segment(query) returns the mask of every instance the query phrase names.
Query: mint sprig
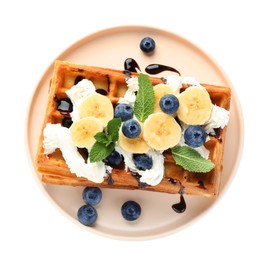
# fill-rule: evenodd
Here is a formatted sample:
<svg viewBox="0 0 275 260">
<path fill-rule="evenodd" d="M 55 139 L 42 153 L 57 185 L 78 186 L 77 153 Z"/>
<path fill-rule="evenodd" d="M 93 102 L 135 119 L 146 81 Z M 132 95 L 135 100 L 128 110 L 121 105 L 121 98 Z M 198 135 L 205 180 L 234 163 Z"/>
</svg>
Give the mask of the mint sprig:
<svg viewBox="0 0 275 260">
<path fill-rule="evenodd" d="M 137 118 L 140 122 L 144 122 L 147 117 L 154 112 L 154 91 L 152 83 L 149 78 L 149 77 L 141 73 L 140 73 L 138 78 L 138 82 L 139 88 L 137 94 L 135 103 L 134 108 L 134 113 Z"/>
<path fill-rule="evenodd" d="M 120 118 L 115 118 L 111 120 L 110 120 L 107 125 L 107 133 L 102 132 L 98 132 L 94 137 L 96 140 L 96 142 L 93 146 L 89 154 L 90 160 L 92 162 L 96 162 L 101 161 L 107 157 L 111 154 L 115 147 L 115 142 L 118 141 L 119 136 L 118 132 L 122 122 Z"/>
<path fill-rule="evenodd" d="M 171 149 L 172 153 L 172 155 L 176 163 L 177 164 L 181 166 L 185 169 L 191 172 L 200 172 L 205 173 L 211 171 L 215 166 L 215 164 L 211 161 L 203 158 L 197 151 L 192 148 L 188 146 L 176 146 Z"/>
</svg>

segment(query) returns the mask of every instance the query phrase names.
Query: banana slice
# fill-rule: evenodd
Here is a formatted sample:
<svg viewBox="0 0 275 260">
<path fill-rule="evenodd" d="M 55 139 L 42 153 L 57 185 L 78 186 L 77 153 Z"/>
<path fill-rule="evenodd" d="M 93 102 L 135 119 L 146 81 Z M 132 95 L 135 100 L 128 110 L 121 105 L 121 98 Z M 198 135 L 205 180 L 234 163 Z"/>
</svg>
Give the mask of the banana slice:
<svg viewBox="0 0 275 260">
<path fill-rule="evenodd" d="M 140 122 L 141 128 L 141 132 L 139 136 L 135 138 L 127 138 L 123 133 L 121 129 L 120 128 L 119 134 L 119 138 L 118 142 L 119 146 L 127 152 L 131 153 L 135 153 L 139 154 L 143 153 L 147 153 L 150 147 L 147 144 L 144 140 L 143 137 L 143 126 Z"/>
<path fill-rule="evenodd" d="M 178 98 L 180 105 L 178 110 L 177 113 L 178 118 L 183 122 L 187 124 L 194 125 L 201 125 L 205 123 L 209 118 L 211 114 L 212 107 L 212 103 L 209 94 L 205 88 L 200 86 L 196 87 L 190 87 L 188 88 L 178 96 Z"/>
<path fill-rule="evenodd" d="M 94 137 L 95 134 L 99 132 L 103 131 L 103 126 L 100 120 L 94 117 L 86 117 L 75 121 L 74 121 L 70 128 L 70 132 L 72 140 L 75 145 L 80 148 L 84 148 L 84 147 L 88 148 L 92 146 L 96 141 Z"/>
<path fill-rule="evenodd" d="M 160 100 L 164 95 L 169 94 L 174 94 L 174 93 L 173 89 L 169 86 L 165 84 L 159 84 L 154 86 L 154 112 L 162 112 L 162 111 L 159 105 Z"/>
<path fill-rule="evenodd" d="M 162 112 L 152 113 L 145 121 L 144 124 L 144 132 L 143 136 L 148 145 L 154 149 L 159 150 L 165 150 L 174 146 L 178 144 L 181 138 L 181 127 L 171 115 L 168 115 Z"/>
<path fill-rule="evenodd" d="M 89 116 L 93 116 L 100 120 L 103 124 L 104 128 L 107 124 L 114 116 L 114 109 L 112 104 L 109 98 L 100 94 L 95 94 L 91 95 L 82 102 L 79 108 L 79 114 L 80 118 L 84 118 Z"/>
</svg>

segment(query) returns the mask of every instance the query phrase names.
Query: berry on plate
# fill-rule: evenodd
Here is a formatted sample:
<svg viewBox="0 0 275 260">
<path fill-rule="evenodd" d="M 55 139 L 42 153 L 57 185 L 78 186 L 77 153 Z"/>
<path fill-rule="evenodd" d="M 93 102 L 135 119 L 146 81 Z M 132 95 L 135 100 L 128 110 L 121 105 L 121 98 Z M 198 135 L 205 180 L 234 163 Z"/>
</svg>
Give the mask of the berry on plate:
<svg viewBox="0 0 275 260">
<path fill-rule="evenodd" d="M 121 208 L 121 213 L 124 219 L 125 219 L 129 221 L 133 221 L 139 218 L 141 213 L 141 208 L 139 204 L 137 202 L 133 201 L 128 201 L 124 203 Z"/>
<path fill-rule="evenodd" d="M 83 191 L 82 195 L 83 199 L 84 202 L 89 205 L 98 205 L 102 198 L 102 191 L 97 187 L 86 187 Z"/>
<path fill-rule="evenodd" d="M 80 207 L 77 213 L 78 221 L 84 225 L 89 226 L 93 224 L 94 224 L 97 218 L 97 212 L 95 208 L 93 206 L 89 205 L 84 205 Z"/>
<path fill-rule="evenodd" d="M 154 39 L 153 39 L 150 37 L 146 37 L 142 39 L 140 43 L 140 48 L 143 52 L 147 53 L 152 52 L 155 48 L 156 45 Z"/>
</svg>

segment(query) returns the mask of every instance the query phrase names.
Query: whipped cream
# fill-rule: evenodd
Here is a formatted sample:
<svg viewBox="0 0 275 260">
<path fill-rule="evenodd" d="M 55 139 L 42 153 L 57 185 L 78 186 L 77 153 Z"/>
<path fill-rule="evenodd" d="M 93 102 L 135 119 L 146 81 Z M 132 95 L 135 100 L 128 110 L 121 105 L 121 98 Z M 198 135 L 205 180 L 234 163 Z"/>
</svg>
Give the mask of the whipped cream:
<svg viewBox="0 0 275 260">
<path fill-rule="evenodd" d="M 70 89 L 66 91 L 66 93 L 70 99 L 73 105 L 73 110 L 71 114 L 72 120 L 73 121 L 75 121 L 79 119 L 79 108 L 82 102 L 89 96 L 96 93 L 96 89 L 92 81 L 85 79 L 83 79 L 75 85 Z"/>
<path fill-rule="evenodd" d="M 126 79 L 127 89 L 127 90 L 124 95 L 124 97 L 120 97 L 118 103 L 126 103 L 132 105 L 133 107 L 136 100 L 136 96 L 135 92 L 138 91 L 139 88 L 138 83 L 138 78 L 136 77 L 130 77 Z"/>
<path fill-rule="evenodd" d="M 166 80 L 166 84 L 170 86 L 172 90 L 176 93 L 179 93 L 180 88 L 182 83 L 181 84 L 182 77 L 175 75 L 170 75 L 165 78 Z"/>
<path fill-rule="evenodd" d="M 197 86 L 197 87 L 201 86 L 199 82 L 193 77 L 181 77 L 181 83 L 184 84 L 188 85 L 189 86 Z"/>
<path fill-rule="evenodd" d="M 152 158 L 153 164 L 152 168 L 148 170 L 142 171 L 144 170 L 139 170 L 135 165 L 132 153 L 127 152 L 124 150 L 118 145 L 115 148 L 116 151 L 123 155 L 125 164 L 125 170 L 129 170 L 133 172 L 137 172 L 140 176 L 141 174 L 140 182 L 150 185 L 154 186 L 160 183 L 163 178 L 164 174 L 164 157 L 162 153 L 158 151 L 151 149 L 146 153 L 148 156 Z"/>
<path fill-rule="evenodd" d="M 229 120 L 229 111 L 225 109 L 215 105 L 212 105 L 212 111 L 209 120 L 205 123 L 204 127 L 206 131 L 207 134 L 210 134 L 215 135 L 215 133 L 214 129 L 216 128 L 220 128 L 222 129 L 228 124 Z"/>
<path fill-rule="evenodd" d="M 195 78 L 191 77 L 186 77 L 175 75 L 170 75 L 165 78 L 166 80 L 166 84 L 170 86 L 176 94 L 177 93 L 178 93 L 183 84 L 185 84 L 189 86 L 201 86 L 200 84 Z"/>
<path fill-rule="evenodd" d="M 54 152 L 58 148 L 61 150 L 63 157 L 71 172 L 75 174 L 79 177 L 84 177 L 96 183 L 100 183 L 104 181 L 104 177 L 106 176 L 106 165 L 102 162 L 91 163 L 89 160 L 86 162 L 78 151 L 76 146 L 73 143 L 71 139 L 70 130 L 67 128 L 60 125 L 62 124 L 54 124 L 48 123 L 44 129 L 43 134 L 44 138 L 43 142 L 44 154 L 48 155 Z"/>
</svg>

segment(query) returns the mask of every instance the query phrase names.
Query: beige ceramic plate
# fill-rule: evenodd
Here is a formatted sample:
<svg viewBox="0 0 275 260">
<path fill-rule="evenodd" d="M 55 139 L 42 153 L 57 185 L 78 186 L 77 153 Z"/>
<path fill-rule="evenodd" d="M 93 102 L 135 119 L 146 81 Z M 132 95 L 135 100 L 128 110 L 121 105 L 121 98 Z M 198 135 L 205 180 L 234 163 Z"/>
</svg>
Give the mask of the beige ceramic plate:
<svg viewBox="0 0 275 260">
<path fill-rule="evenodd" d="M 119 239 L 149 239 L 169 234 L 184 228 L 206 212 L 216 203 L 218 199 L 213 199 L 190 196 L 185 196 L 187 207 L 186 213 L 180 214 L 176 213 L 171 209 L 172 204 L 179 202 L 179 195 L 162 194 L 145 191 L 103 190 L 103 199 L 97 208 L 99 217 L 94 227 L 87 227 L 80 224 L 76 218 L 76 212 L 83 203 L 81 195 L 83 188 L 48 185 L 41 183 L 35 170 L 34 161 L 36 150 L 46 105 L 48 88 L 53 69 L 52 63 L 43 76 L 34 93 L 30 104 L 26 129 L 27 149 L 33 171 L 43 192 L 57 208 L 78 225 L 91 232 Z M 95 33 L 79 41 L 62 53 L 57 59 L 83 64 L 113 68 L 123 70 L 124 60 L 129 57 L 134 58 L 142 70 L 151 63 L 157 63 L 172 66 L 187 76 L 194 76 L 199 82 L 213 84 L 229 86 L 232 88 L 232 97 L 230 121 L 227 133 L 227 142 L 225 146 L 224 169 L 222 180 L 221 193 L 226 189 L 236 171 L 242 153 L 243 135 L 243 124 L 241 110 L 235 93 L 231 83 L 223 71 L 208 55 L 193 44 L 183 38 L 176 35 L 159 29 L 136 26 L 128 26 L 109 29 Z M 142 206 L 142 215 L 136 222 L 130 223 L 121 218 L 120 207 L 127 200 L 135 200 Z M 140 40 L 146 36 L 151 36 L 156 41 L 156 49 L 153 55 L 149 56 L 144 54 L 139 47 Z"/>
</svg>

